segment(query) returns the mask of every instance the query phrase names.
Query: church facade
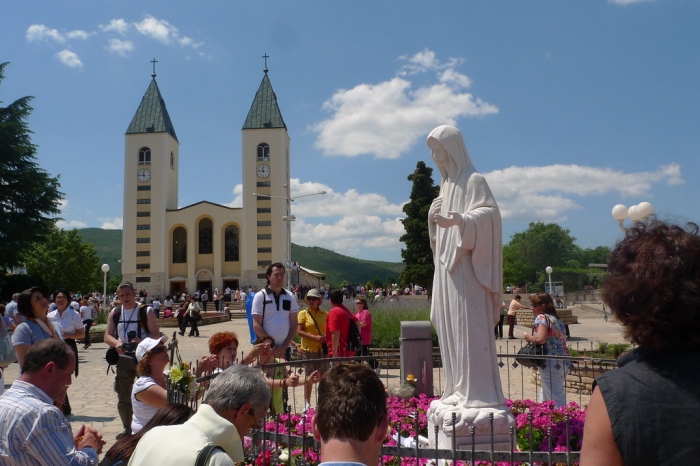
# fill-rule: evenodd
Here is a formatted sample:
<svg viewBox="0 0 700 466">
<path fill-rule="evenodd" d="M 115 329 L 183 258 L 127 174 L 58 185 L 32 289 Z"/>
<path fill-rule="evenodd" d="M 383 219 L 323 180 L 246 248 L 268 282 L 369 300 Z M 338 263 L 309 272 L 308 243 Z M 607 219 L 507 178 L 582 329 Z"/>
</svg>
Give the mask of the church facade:
<svg viewBox="0 0 700 466">
<path fill-rule="evenodd" d="M 265 67 L 264 75 L 242 128 L 241 166 L 243 208 L 232 208 L 204 200 L 181 208 L 178 202 L 180 152 L 177 135 L 153 73 L 151 82 L 125 134 L 122 263 L 123 279 L 132 282 L 137 290 L 145 289 L 150 296 L 162 296 L 208 289 L 211 296 L 214 289 L 252 287 L 260 289 L 265 285 L 265 270 L 273 262 L 291 262 L 290 199 L 290 139 Z M 184 157 L 202 157 L 198 155 L 183 154 Z"/>
</svg>

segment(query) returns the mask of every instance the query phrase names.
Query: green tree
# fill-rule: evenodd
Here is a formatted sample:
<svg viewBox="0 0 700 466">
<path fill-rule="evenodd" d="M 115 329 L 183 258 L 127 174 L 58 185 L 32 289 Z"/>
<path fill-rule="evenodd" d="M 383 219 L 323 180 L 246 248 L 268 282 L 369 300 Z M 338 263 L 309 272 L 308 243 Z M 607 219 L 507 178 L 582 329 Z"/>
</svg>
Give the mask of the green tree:
<svg viewBox="0 0 700 466">
<path fill-rule="evenodd" d="M 375 276 L 374 281 L 373 279 L 374 288 L 382 288 L 383 286 L 383 284 L 381 280 L 378 276 Z"/>
<path fill-rule="evenodd" d="M 82 241 L 76 230 L 67 231 L 54 228 L 43 241 L 34 243 L 22 256 L 23 262 L 27 269 L 28 274 L 40 277 L 48 287 L 47 292 L 51 292 L 61 286 L 72 292 L 83 291 L 89 291 L 102 288 L 102 282 L 103 274 L 99 268 L 99 259 L 93 245 Z"/>
<path fill-rule="evenodd" d="M 527 230 L 513 235 L 509 244 L 504 247 L 504 282 L 515 284 L 532 283 L 538 280 L 537 271 L 544 273 L 546 266 L 559 267 L 566 267 L 567 263 L 579 249 L 575 244 L 576 238 L 570 235 L 570 231 L 554 223 L 546 224 L 542 222 L 531 222 Z"/>
<path fill-rule="evenodd" d="M 0 192 L 0 269 L 18 265 L 19 256 L 33 243 L 40 240 L 50 233 L 56 221 L 52 216 L 59 213 L 59 203 L 62 198 L 58 178 L 53 178 L 36 164 L 36 146 L 32 144 L 27 120 L 33 109 L 29 104 L 33 97 L 26 96 L 5 107 L 0 107 Z M 0 68 L 0 84 L 4 78 L 4 71 L 7 63 L 1 63 Z"/>
<path fill-rule="evenodd" d="M 403 208 L 406 218 L 401 220 L 406 233 L 400 237 L 400 241 L 405 242 L 406 248 L 400 251 L 405 268 L 400 277 L 400 282 L 403 286 L 417 284 L 424 287 L 428 290 L 432 289 L 434 271 L 433 256 L 429 238 L 428 223 L 428 213 L 432 202 L 438 195 L 440 186 L 435 186 L 432 176 L 433 169 L 426 166 L 423 161 L 419 161 L 414 172 L 406 178 L 413 183 L 410 200 Z"/>
</svg>

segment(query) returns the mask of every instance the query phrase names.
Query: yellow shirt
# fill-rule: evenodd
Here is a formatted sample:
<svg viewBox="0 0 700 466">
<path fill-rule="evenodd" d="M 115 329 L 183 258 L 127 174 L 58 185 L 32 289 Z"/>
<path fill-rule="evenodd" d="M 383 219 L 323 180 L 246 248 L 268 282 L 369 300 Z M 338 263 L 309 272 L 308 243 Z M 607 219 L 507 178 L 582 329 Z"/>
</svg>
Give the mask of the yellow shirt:
<svg viewBox="0 0 700 466">
<path fill-rule="evenodd" d="M 298 330 L 306 332 L 313 335 L 318 335 L 325 336 L 326 320 L 328 313 L 329 312 L 321 310 L 314 312 L 310 309 L 306 309 L 298 312 Z M 301 340 L 301 349 L 305 351 L 318 352 L 322 352 L 322 347 L 320 342 L 315 341 L 302 337 Z M 314 323 L 314 318 L 321 332 L 320 334 Z M 311 313 L 313 313 L 313 318 L 311 317 Z"/>
</svg>

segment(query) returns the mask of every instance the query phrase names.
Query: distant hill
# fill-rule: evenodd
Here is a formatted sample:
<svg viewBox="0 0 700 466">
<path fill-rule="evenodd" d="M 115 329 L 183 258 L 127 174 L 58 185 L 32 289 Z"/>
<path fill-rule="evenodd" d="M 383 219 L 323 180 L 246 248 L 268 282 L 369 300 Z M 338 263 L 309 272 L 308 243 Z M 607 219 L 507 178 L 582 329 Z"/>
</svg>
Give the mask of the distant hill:
<svg viewBox="0 0 700 466">
<path fill-rule="evenodd" d="M 371 261 L 353 258 L 319 247 L 306 247 L 292 244 L 292 259 L 304 267 L 326 274 L 326 284 L 339 284 L 344 280 L 354 284 L 364 284 L 368 281 L 372 281 L 378 276 L 383 283 L 392 276 L 397 282 L 404 267 L 402 263 Z M 122 230 L 112 230 L 96 228 L 86 228 L 77 230 L 83 241 L 94 244 L 100 259 L 100 264 L 108 263 L 111 269 L 110 274 L 121 274 L 121 262 Z"/>
<path fill-rule="evenodd" d="M 364 284 L 368 281 L 373 281 L 376 276 L 384 283 L 391 276 L 397 283 L 404 268 L 402 263 L 371 261 L 353 258 L 319 247 L 306 247 L 292 244 L 292 260 L 297 262 L 301 266 L 326 274 L 326 283 L 336 285 L 345 280 L 352 284 Z"/>
<path fill-rule="evenodd" d="M 77 229 L 78 236 L 79 234 L 83 241 L 94 245 L 100 260 L 100 265 L 106 263 L 110 265 L 110 276 L 121 275 L 122 240 L 122 230 L 93 228 Z"/>
</svg>

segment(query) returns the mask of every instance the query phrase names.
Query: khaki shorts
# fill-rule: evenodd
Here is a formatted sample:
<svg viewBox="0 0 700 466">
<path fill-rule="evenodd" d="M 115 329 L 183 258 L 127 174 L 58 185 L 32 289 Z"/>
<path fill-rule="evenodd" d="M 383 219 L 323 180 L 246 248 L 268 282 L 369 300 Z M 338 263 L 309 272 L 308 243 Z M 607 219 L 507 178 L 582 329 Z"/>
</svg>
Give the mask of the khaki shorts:
<svg viewBox="0 0 700 466">
<path fill-rule="evenodd" d="M 308 364 L 306 366 L 307 375 L 311 374 L 314 371 L 318 370 L 322 374 L 328 371 L 329 367 L 329 361 L 325 361 Z M 300 350 L 299 352 L 300 356 L 300 359 L 304 360 L 323 359 L 324 357 L 323 352 L 316 352 Z"/>
</svg>

